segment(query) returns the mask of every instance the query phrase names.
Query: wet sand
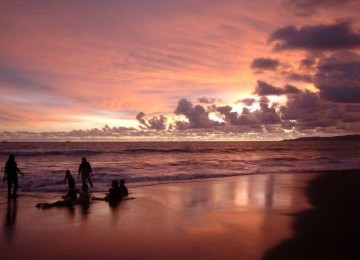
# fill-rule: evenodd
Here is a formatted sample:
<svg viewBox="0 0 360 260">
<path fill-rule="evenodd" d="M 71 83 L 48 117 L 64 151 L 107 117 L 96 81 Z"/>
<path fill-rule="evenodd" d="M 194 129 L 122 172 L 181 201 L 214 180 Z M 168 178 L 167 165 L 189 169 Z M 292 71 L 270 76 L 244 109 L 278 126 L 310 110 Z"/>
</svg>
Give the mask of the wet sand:
<svg viewBox="0 0 360 260">
<path fill-rule="evenodd" d="M 331 175 L 307 174 L 269 174 L 201 181 L 174 183 L 130 189 L 129 199 L 123 201 L 117 205 L 111 205 L 102 201 L 95 201 L 88 208 L 77 205 L 71 209 L 65 208 L 38 209 L 34 206 L 40 202 L 50 202 L 58 200 L 60 194 L 23 193 L 17 200 L 6 200 L 4 191 L 0 195 L 0 220 L 2 224 L 0 240 L 0 259 L 50 258 L 55 259 L 71 258 L 88 259 L 100 258 L 107 259 L 262 259 L 264 255 L 269 259 L 275 259 L 279 256 L 290 256 L 296 250 L 305 250 L 306 245 L 292 246 L 303 239 L 311 239 L 311 232 L 300 237 L 298 229 L 306 228 L 307 217 L 301 216 L 317 209 L 319 202 L 315 203 L 311 200 L 320 200 L 324 205 L 333 200 L 332 196 L 315 195 L 331 193 L 331 190 L 322 190 L 325 181 L 320 177 Z M 330 179 L 340 184 L 342 179 L 333 174 Z M 348 180 L 351 184 L 360 179 L 352 173 L 354 179 Z M 310 225 L 316 225 L 321 219 L 315 218 Z M 346 191 L 349 184 L 339 185 Z M 347 225 L 348 229 L 357 223 L 351 222 Z M 352 205 L 356 204 L 359 200 L 352 200 Z M 354 207 L 345 208 L 351 212 Z M 339 203 L 331 203 L 336 208 Z"/>
</svg>

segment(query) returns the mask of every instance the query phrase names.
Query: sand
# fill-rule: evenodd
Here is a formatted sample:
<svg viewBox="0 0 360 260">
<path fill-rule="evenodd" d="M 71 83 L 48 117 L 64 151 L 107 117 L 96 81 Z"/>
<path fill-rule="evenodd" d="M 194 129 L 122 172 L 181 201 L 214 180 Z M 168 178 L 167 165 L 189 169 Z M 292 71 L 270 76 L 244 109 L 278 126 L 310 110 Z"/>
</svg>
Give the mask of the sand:
<svg viewBox="0 0 360 260">
<path fill-rule="evenodd" d="M 38 209 L 34 206 L 40 202 L 51 202 L 57 200 L 61 194 L 22 193 L 17 200 L 7 201 L 5 192 L 0 194 L 0 220 L 2 224 L 0 240 L 0 259 L 11 259 L 47 258 L 56 259 L 72 258 L 81 259 L 244 259 L 280 259 L 298 259 L 292 257 L 300 255 L 302 251 L 311 251 L 306 255 L 310 260 L 313 253 L 319 256 L 315 245 L 308 250 L 309 245 L 301 243 L 304 239 L 311 240 L 313 235 L 319 240 L 319 232 L 302 234 L 303 229 L 312 229 L 322 222 L 323 214 L 330 214 L 343 198 L 339 195 L 339 202 L 329 204 L 331 209 L 318 215 L 318 205 L 329 205 L 326 201 L 335 201 L 332 196 L 316 195 L 332 193 L 334 189 L 347 190 L 348 186 L 356 187 L 359 177 L 353 172 L 347 174 L 353 176 L 348 182 L 355 185 L 343 184 L 336 174 L 277 174 L 245 176 L 212 180 L 185 182 L 134 188 L 130 189 L 129 199 L 123 201 L 117 205 L 110 205 L 103 201 L 95 201 L 88 207 L 75 206 L 71 209 L 65 208 Z M 345 216 L 349 217 L 359 201 L 357 197 L 350 201 L 351 206 L 339 209 L 350 211 Z M 356 221 L 351 221 L 345 229 L 358 228 Z M 337 221 L 340 214 L 335 218 L 327 222 L 327 227 Z M 337 185 L 326 188 L 326 182 L 331 183 L 333 179 Z M 352 234 L 350 239 L 357 239 L 356 234 Z M 322 176 L 331 176 L 327 179 L 321 179 Z"/>
</svg>

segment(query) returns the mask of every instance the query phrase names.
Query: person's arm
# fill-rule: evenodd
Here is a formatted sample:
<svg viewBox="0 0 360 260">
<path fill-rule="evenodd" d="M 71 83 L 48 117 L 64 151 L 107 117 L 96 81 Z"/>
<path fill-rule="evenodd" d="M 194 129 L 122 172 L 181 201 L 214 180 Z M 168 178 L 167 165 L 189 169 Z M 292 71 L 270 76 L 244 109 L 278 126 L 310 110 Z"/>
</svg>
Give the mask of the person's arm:
<svg viewBox="0 0 360 260">
<path fill-rule="evenodd" d="M 17 167 L 17 163 L 16 166 L 16 171 L 21 174 L 22 174 L 23 177 L 24 175 L 24 173 Z"/>
<path fill-rule="evenodd" d="M 67 176 L 65 176 L 63 183 L 64 186 L 66 183 Z"/>
<path fill-rule="evenodd" d="M 7 172 L 5 167 L 3 180 L 4 182 L 6 180 Z"/>
<path fill-rule="evenodd" d="M 24 174 L 19 168 L 17 169 L 19 173 L 23 176 L 24 176 Z"/>
<path fill-rule="evenodd" d="M 92 177 L 93 174 L 91 164 L 89 163 L 90 174 Z"/>
</svg>

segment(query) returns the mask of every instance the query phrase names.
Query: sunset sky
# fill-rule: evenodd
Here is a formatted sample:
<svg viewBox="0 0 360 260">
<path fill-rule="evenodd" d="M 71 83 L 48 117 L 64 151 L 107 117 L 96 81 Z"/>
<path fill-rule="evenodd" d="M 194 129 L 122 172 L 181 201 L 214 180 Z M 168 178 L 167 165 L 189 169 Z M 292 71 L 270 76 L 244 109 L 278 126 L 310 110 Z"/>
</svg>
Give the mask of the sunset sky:
<svg viewBox="0 0 360 260">
<path fill-rule="evenodd" d="M 119 140 L 123 141 L 142 140 L 278 140 L 303 136 L 321 136 L 360 133 L 360 0 L 221 0 L 131 0 L 67 0 L 59 1 L 37 0 L 2 0 L 0 6 L 0 140 L 46 141 L 85 140 Z"/>
</svg>

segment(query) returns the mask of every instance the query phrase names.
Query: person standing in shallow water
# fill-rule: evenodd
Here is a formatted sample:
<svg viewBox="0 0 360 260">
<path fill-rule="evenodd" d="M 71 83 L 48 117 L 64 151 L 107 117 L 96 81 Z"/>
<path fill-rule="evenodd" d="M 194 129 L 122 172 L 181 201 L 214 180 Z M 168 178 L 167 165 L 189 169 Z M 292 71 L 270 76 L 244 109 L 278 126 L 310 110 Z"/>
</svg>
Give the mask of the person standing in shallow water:
<svg viewBox="0 0 360 260">
<path fill-rule="evenodd" d="M 7 179 L 8 187 L 8 198 L 16 198 L 17 196 L 18 182 L 18 178 L 17 173 L 21 173 L 24 177 L 24 175 L 18 167 L 16 162 L 15 160 L 15 156 L 14 154 L 10 154 L 5 166 L 5 169 L 3 181 L 5 181 L 5 179 Z M 12 186 L 13 188 L 13 193 L 12 190 Z"/>
<path fill-rule="evenodd" d="M 82 182 L 82 184 L 86 184 L 87 181 L 89 183 L 91 187 L 93 187 L 92 180 L 91 181 L 92 172 L 92 168 L 90 164 L 86 159 L 85 157 L 82 158 L 82 162 L 79 166 L 78 173 L 78 178 L 79 178 L 81 174 Z"/>
</svg>

